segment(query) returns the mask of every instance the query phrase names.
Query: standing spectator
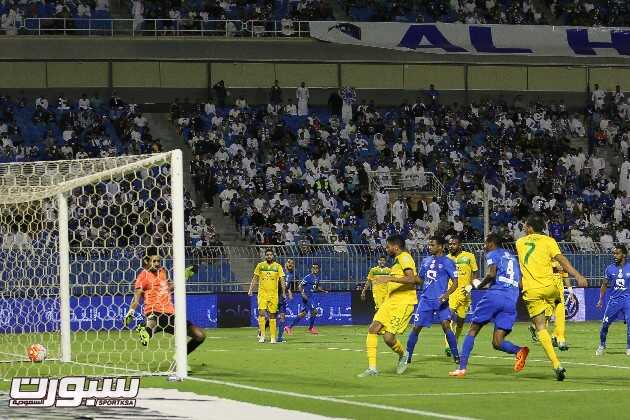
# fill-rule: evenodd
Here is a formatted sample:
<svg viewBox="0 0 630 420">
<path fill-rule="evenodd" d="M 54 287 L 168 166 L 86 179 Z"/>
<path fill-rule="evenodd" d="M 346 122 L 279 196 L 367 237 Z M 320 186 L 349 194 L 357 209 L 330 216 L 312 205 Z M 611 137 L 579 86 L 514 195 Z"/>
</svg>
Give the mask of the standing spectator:
<svg viewBox="0 0 630 420">
<path fill-rule="evenodd" d="M 605 90 L 601 89 L 600 88 L 598 84 L 596 84 L 598 83 L 594 84 L 594 89 L 592 93 L 591 100 L 593 104 L 595 110 L 600 110 L 603 108 L 605 101 L 606 94 Z"/>
<path fill-rule="evenodd" d="M 305 82 L 301 82 L 301 86 L 297 88 L 296 93 L 296 97 L 298 102 L 297 105 L 297 112 L 298 116 L 308 116 L 308 103 L 310 95 L 309 93 L 309 89 L 305 86 Z"/>
<path fill-rule="evenodd" d="M 278 80 L 275 80 L 274 85 L 271 87 L 269 97 L 270 104 L 274 105 L 274 106 L 278 105 L 282 103 L 282 91 L 279 85 L 279 84 Z"/>
<path fill-rule="evenodd" d="M 226 98 L 228 94 L 225 84 L 223 80 L 221 80 L 212 87 L 214 91 L 217 104 L 217 106 L 221 108 L 225 107 L 226 103 Z"/>
</svg>

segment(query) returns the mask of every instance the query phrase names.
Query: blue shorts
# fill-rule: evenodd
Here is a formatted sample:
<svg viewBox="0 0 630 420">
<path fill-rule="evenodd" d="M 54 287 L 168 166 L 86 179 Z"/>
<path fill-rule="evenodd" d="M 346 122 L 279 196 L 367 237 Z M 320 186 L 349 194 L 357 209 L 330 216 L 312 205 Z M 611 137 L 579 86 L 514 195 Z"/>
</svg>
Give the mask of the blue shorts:
<svg viewBox="0 0 630 420">
<path fill-rule="evenodd" d="M 605 311 L 603 321 L 605 323 L 612 323 L 618 318 L 622 319 L 621 316 L 622 312 L 624 314 L 624 318 L 627 323 L 630 323 L 630 298 L 625 298 L 613 299 L 609 299 Z"/>
<path fill-rule="evenodd" d="M 493 321 L 496 329 L 511 331 L 517 318 L 516 305 L 516 301 L 511 297 L 503 293 L 494 293 L 488 290 L 476 306 L 473 312 L 471 322 L 482 325 L 487 323 Z"/>
<path fill-rule="evenodd" d="M 304 307 L 303 311 L 315 311 L 318 306 L 318 302 L 311 296 L 307 299 L 302 298 L 303 303 Z"/>
<path fill-rule="evenodd" d="M 430 327 L 432 326 L 435 315 L 437 318 L 440 323 L 446 320 L 451 320 L 451 313 L 448 301 L 440 304 L 433 303 L 424 301 L 420 301 L 416 308 L 414 315 L 414 326 L 419 327 Z"/>
<path fill-rule="evenodd" d="M 278 313 L 285 313 L 286 315 L 287 304 L 287 300 L 280 295 L 279 294 L 278 303 Z"/>
</svg>

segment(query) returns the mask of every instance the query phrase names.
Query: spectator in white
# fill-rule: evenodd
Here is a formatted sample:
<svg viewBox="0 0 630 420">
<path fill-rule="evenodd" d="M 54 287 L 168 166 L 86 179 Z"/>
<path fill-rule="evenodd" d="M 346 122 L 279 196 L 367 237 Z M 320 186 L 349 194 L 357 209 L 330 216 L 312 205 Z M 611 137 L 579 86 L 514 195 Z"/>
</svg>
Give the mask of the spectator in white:
<svg viewBox="0 0 630 420">
<path fill-rule="evenodd" d="M 147 119 L 140 113 L 134 118 L 134 123 L 137 127 L 142 128 L 144 128 L 145 127 L 147 123 Z"/>
<path fill-rule="evenodd" d="M 17 35 L 17 12 L 12 5 L 5 13 L 0 16 L 0 29 L 4 30 L 6 35 Z"/>
<path fill-rule="evenodd" d="M 614 247 L 614 241 L 613 237 L 608 231 L 604 231 L 602 235 L 600 237 L 600 245 L 602 249 L 603 250 L 607 251 L 611 251 Z"/>
<path fill-rule="evenodd" d="M 141 29 L 142 24 L 144 20 L 144 5 L 142 0 L 134 0 L 132 4 L 132 8 L 133 26 L 135 32 Z"/>
<path fill-rule="evenodd" d="M 216 107 L 211 98 L 204 104 L 204 113 L 208 116 L 217 114 L 216 113 Z"/>
<path fill-rule="evenodd" d="M 629 231 L 627 227 L 619 227 L 616 233 L 616 238 L 618 242 L 626 245 L 630 244 L 630 229 Z"/>
<path fill-rule="evenodd" d="M 596 84 L 598 83 L 594 84 L 594 89 L 591 96 L 591 100 L 593 104 L 595 110 L 601 110 L 603 107 L 605 102 L 606 92 L 605 90 L 601 89 L 600 88 L 598 84 Z"/>
<path fill-rule="evenodd" d="M 90 109 L 91 105 L 91 103 L 86 94 L 84 93 L 78 101 L 78 108 L 81 110 L 85 110 Z"/>
<path fill-rule="evenodd" d="M 432 219 L 432 224 L 437 224 L 440 220 L 441 207 L 440 206 L 436 201 L 432 201 L 429 205 L 428 207 L 429 213 Z"/>
<path fill-rule="evenodd" d="M 402 198 L 398 198 L 394 203 L 392 207 L 392 215 L 396 222 L 403 226 L 407 218 L 408 212 L 406 201 Z"/>
<path fill-rule="evenodd" d="M 614 100 L 614 104 L 618 107 L 619 106 L 625 102 L 625 96 L 623 92 L 621 90 L 620 85 L 616 85 L 615 91 L 613 99 Z"/>
<path fill-rule="evenodd" d="M 68 105 L 68 101 L 66 97 L 65 97 L 63 93 L 62 92 L 58 98 L 57 105 L 59 110 L 65 111 L 70 109 L 70 107 Z"/>
<path fill-rule="evenodd" d="M 338 235 L 334 235 L 331 239 L 334 246 L 334 251 L 340 253 L 347 253 L 348 251 L 347 243 L 343 240 L 343 238 Z"/>
<path fill-rule="evenodd" d="M 296 91 L 297 105 L 297 116 L 307 116 L 309 112 L 308 109 L 308 103 L 310 95 L 309 90 L 306 86 L 305 82 L 301 82 L 300 88 L 299 86 Z"/>
<path fill-rule="evenodd" d="M 98 11 L 109 11 L 110 7 L 109 6 L 109 0 L 96 0 L 96 5 L 95 10 Z"/>
<path fill-rule="evenodd" d="M 389 201 L 389 193 L 382 189 L 377 191 L 374 198 L 374 207 L 376 211 L 377 223 L 384 223 L 385 218 L 387 213 L 387 209 Z"/>
<path fill-rule="evenodd" d="M 284 108 L 285 115 L 286 114 L 290 116 L 297 116 L 297 107 L 293 102 L 292 98 L 289 98 L 288 101 L 287 105 Z"/>
<path fill-rule="evenodd" d="M 228 216 L 229 215 L 229 211 L 230 203 L 232 200 L 237 194 L 236 190 L 231 186 L 230 186 L 224 190 L 219 194 L 219 198 L 221 199 L 221 207 L 224 214 L 224 215 Z"/>
<path fill-rule="evenodd" d="M 323 222 L 319 227 L 319 228 L 327 243 L 331 243 L 331 237 L 333 230 L 334 226 L 331 221 L 330 217 L 326 217 Z"/>
<path fill-rule="evenodd" d="M 85 4 L 85 2 L 81 1 L 78 6 L 77 9 L 77 15 L 80 17 L 91 17 L 91 10 L 89 5 Z"/>
<path fill-rule="evenodd" d="M 288 16 L 286 16 L 281 19 L 281 33 L 285 36 L 292 36 L 294 33 L 293 24 L 293 20 Z"/>
<path fill-rule="evenodd" d="M 36 107 L 39 106 L 43 108 L 44 110 L 48 110 L 48 106 L 49 106 L 48 100 L 44 97 L 37 97 L 35 103 Z"/>
<path fill-rule="evenodd" d="M 625 160 L 622 164 L 620 168 L 619 175 L 619 190 L 623 192 L 627 195 L 630 195 L 630 160 Z"/>
<path fill-rule="evenodd" d="M 247 108 L 247 102 L 244 96 L 240 96 L 240 97 L 236 99 L 235 104 L 236 107 L 240 109 L 244 109 Z"/>
<path fill-rule="evenodd" d="M 605 163 L 604 159 L 593 154 L 589 160 L 589 165 L 591 169 L 591 178 L 596 179 L 600 173 L 600 171 L 604 169 L 605 167 Z"/>
<path fill-rule="evenodd" d="M 581 137 L 585 137 L 586 133 L 586 131 L 584 127 L 582 122 L 577 114 L 573 114 L 573 115 L 569 123 L 569 128 L 571 132 L 574 136 Z"/>
</svg>

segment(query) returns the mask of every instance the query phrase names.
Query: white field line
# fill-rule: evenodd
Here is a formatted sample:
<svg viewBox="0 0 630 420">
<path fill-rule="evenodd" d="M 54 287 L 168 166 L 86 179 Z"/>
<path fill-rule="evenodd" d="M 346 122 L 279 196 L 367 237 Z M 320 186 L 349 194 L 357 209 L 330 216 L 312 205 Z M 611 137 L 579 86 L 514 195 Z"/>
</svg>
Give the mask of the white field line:
<svg viewBox="0 0 630 420">
<path fill-rule="evenodd" d="M 371 403 L 348 400 L 332 397 L 311 395 L 254 386 L 217 380 L 208 379 L 189 376 L 187 379 L 190 380 L 220 385 L 234 388 L 243 389 L 269 394 L 283 395 L 289 397 L 315 400 L 360 407 L 377 409 L 386 411 L 402 413 L 426 417 L 455 420 L 474 420 L 474 418 L 444 414 L 435 412 L 398 407 Z"/>
<path fill-rule="evenodd" d="M 471 396 L 510 395 L 556 393 L 569 393 L 592 392 L 600 392 L 619 391 L 628 392 L 628 388 L 600 388 L 596 389 L 582 389 L 542 390 L 520 391 L 498 391 L 476 392 L 455 392 L 433 393 L 404 393 L 382 394 L 354 394 L 336 395 L 330 397 L 341 398 L 387 397 L 423 397 L 446 396 Z"/>
</svg>

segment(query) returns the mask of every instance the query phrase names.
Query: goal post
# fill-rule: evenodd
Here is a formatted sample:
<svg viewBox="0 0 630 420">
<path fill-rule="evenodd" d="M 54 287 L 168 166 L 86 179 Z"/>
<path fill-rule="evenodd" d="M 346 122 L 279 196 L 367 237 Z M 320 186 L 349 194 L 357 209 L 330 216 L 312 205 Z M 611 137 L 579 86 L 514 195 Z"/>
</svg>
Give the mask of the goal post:
<svg viewBox="0 0 630 420">
<path fill-rule="evenodd" d="M 183 168 L 181 150 L 166 153 L 80 160 L 0 164 L 0 363 L 1 377 L 30 376 L 63 376 L 75 374 L 90 376 L 123 375 L 158 375 L 175 374 L 182 378 L 186 377 L 187 361 Z M 134 291 L 134 282 L 149 248 L 157 249 L 174 287 L 175 324 L 173 336 L 161 331 L 155 334 L 145 348 L 132 328 L 144 321 L 140 305 L 130 326 L 122 324 Z M 47 360 L 38 364 L 28 360 L 26 350 L 30 344 L 43 344 L 48 352 Z"/>
</svg>

